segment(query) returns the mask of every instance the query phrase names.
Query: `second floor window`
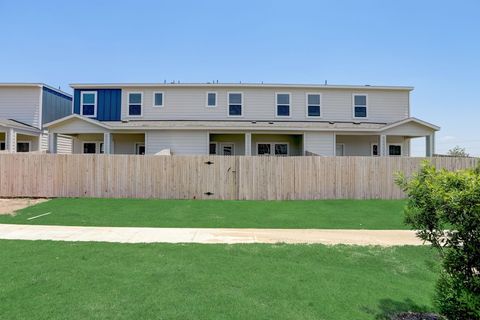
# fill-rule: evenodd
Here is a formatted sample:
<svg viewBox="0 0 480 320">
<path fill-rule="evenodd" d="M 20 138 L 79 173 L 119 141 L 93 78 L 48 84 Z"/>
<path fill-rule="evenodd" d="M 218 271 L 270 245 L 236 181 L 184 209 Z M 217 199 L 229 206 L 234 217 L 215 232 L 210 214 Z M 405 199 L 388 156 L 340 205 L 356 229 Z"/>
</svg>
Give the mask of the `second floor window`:
<svg viewBox="0 0 480 320">
<path fill-rule="evenodd" d="M 229 93 L 228 96 L 228 115 L 231 116 L 242 116 L 243 114 L 243 98 L 242 93 Z"/>
<path fill-rule="evenodd" d="M 153 106 L 156 107 L 163 107 L 163 92 L 154 92 L 153 101 L 154 102 Z"/>
<path fill-rule="evenodd" d="M 208 92 L 207 95 L 207 107 L 216 107 L 217 101 L 216 103 L 217 97 L 217 96 L 216 92 Z"/>
<path fill-rule="evenodd" d="M 143 94 L 141 93 L 129 93 L 128 100 L 128 115 L 131 116 L 141 116 L 142 114 L 142 106 Z"/>
<path fill-rule="evenodd" d="M 355 95 L 353 96 L 354 100 L 354 117 L 357 118 L 366 118 L 367 116 L 367 96 L 365 95 Z"/>
<path fill-rule="evenodd" d="M 287 117 L 290 116 L 290 94 L 288 93 L 278 93 L 276 96 L 276 105 L 277 103 L 276 111 L 276 115 L 280 117 L 285 116 Z"/>
<path fill-rule="evenodd" d="M 320 107 L 321 99 L 320 94 L 307 94 L 307 116 L 310 117 L 320 117 L 321 115 L 321 111 Z"/>
<path fill-rule="evenodd" d="M 97 92 L 94 91 L 90 92 L 85 91 L 81 93 L 81 104 L 80 109 L 81 107 L 80 113 L 81 115 L 89 117 L 94 117 L 96 116 L 97 104 Z"/>
</svg>

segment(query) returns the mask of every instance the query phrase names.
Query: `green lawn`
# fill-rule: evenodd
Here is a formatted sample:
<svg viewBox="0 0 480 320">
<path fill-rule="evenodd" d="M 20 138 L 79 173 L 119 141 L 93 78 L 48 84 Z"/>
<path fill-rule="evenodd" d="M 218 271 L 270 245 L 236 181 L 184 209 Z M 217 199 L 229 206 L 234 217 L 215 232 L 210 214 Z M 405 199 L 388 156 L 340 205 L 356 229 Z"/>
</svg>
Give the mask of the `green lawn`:
<svg viewBox="0 0 480 320">
<path fill-rule="evenodd" d="M 403 208 L 405 204 L 405 200 L 337 200 L 315 201 L 229 201 L 201 200 L 148 200 L 126 199 L 55 199 L 22 210 L 15 216 L 0 216 L 0 223 L 35 224 L 88 226 L 116 226 L 161 227 L 201 227 L 212 228 L 216 227 L 235 228 L 309 228 L 346 229 L 408 229 L 403 223 Z M 49 212 L 51 214 L 31 220 L 26 219 Z"/>
<path fill-rule="evenodd" d="M 304 245 L 218 245 L 124 244 L 35 241 L 4 241 L 0 242 L 0 319 L 230 319 L 384 319 L 389 312 L 414 310 L 432 311 L 431 299 L 439 266 L 436 254 L 428 247 L 371 247 Z"/>
</svg>

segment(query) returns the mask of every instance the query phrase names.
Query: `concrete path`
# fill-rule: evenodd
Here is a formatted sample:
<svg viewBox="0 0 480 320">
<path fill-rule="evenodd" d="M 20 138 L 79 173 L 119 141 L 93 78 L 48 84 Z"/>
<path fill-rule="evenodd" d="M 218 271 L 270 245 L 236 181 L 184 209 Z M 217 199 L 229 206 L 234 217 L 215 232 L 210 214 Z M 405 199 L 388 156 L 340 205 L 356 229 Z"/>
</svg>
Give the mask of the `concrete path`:
<svg viewBox="0 0 480 320">
<path fill-rule="evenodd" d="M 87 241 L 127 243 L 188 243 L 225 244 L 248 243 L 283 243 L 298 244 L 302 243 L 313 244 L 317 243 L 322 244 L 378 245 L 383 246 L 406 245 L 422 245 L 421 241 L 416 237 L 414 231 L 400 230 L 343 230 L 309 229 L 241 229 L 189 228 L 144 228 L 122 227 L 87 227 L 63 226 L 29 225 L 0 224 L 0 239 L 25 240 Z"/>
</svg>

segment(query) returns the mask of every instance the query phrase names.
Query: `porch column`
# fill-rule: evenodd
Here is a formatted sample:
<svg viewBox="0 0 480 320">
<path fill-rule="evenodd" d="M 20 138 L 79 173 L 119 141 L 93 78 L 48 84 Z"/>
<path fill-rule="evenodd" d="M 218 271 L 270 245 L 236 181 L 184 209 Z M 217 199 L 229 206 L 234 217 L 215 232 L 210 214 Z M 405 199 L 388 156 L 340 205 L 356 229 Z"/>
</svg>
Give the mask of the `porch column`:
<svg viewBox="0 0 480 320">
<path fill-rule="evenodd" d="M 379 156 L 387 156 L 387 136 L 385 135 L 380 135 L 379 144 Z"/>
<path fill-rule="evenodd" d="M 435 133 L 431 133 L 433 134 L 426 136 L 426 156 L 428 157 L 432 157 L 435 153 Z"/>
<path fill-rule="evenodd" d="M 109 133 L 104 133 L 104 154 L 110 154 L 111 152 L 111 133 L 107 132 Z"/>
<path fill-rule="evenodd" d="M 250 156 L 251 154 L 251 133 L 245 133 L 245 154 L 246 156 Z"/>
<path fill-rule="evenodd" d="M 16 135 L 17 135 L 14 129 L 10 128 L 6 133 L 6 151 L 13 153 L 16 152 Z"/>
<path fill-rule="evenodd" d="M 49 153 L 53 154 L 57 153 L 57 148 L 58 134 L 56 133 L 49 133 L 48 136 L 48 149 Z"/>
</svg>

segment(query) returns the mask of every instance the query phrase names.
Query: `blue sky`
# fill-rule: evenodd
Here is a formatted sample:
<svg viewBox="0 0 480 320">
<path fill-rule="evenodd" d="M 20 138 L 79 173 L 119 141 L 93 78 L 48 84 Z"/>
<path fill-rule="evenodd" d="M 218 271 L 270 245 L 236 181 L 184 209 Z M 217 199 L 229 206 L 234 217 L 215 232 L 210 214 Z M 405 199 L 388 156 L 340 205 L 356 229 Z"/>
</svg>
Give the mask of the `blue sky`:
<svg viewBox="0 0 480 320">
<path fill-rule="evenodd" d="M 437 136 L 437 152 L 444 152 L 457 144 L 466 148 L 469 153 L 480 156 L 480 1 L 368 1 L 244 1 L 119 1 L 14 1 L 0 0 L 0 82 L 44 82 L 71 92 L 67 84 L 75 82 L 158 82 L 177 80 L 184 82 L 203 82 L 215 80 L 222 82 L 239 82 L 323 83 L 326 79 L 331 84 L 409 85 L 416 87 L 411 98 L 412 115 L 441 126 L 442 130 Z M 412 151 L 418 155 L 425 149 L 422 142 L 416 141 Z"/>
</svg>

